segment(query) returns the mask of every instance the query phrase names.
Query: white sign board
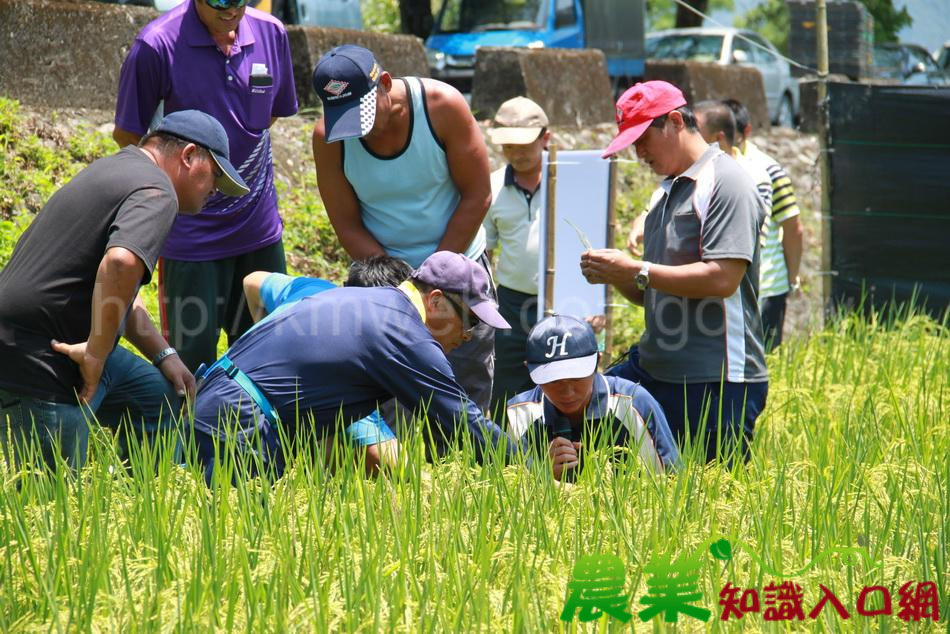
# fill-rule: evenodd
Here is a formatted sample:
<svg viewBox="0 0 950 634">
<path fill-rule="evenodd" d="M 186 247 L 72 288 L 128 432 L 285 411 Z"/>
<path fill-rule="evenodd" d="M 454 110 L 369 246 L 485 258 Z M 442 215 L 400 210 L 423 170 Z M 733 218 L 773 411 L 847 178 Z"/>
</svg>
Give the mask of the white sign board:
<svg viewBox="0 0 950 634">
<path fill-rule="evenodd" d="M 601 151 L 557 151 L 556 159 L 554 287 L 553 308 L 556 313 L 585 317 L 605 313 L 606 286 L 588 284 L 580 272 L 580 256 L 587 248 L 580 234 L 584 235 L 593 249 L 607 248 L 609 217 L 610 161 L 601 158 Z M 539 319 L 543 318 L 546 291 L 547 189 L 548 156 L 544 153 L 542 171 L 540 214 L 539 300 L 538 305 Z"/>
</svg>

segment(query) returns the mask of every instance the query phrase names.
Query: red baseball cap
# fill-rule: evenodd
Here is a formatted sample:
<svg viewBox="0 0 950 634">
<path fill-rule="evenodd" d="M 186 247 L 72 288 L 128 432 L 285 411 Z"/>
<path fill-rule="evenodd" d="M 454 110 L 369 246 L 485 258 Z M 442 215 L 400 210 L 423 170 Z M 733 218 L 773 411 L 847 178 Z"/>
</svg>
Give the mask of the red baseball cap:
<svg viewBox="0 0 950 634">
<path fill-rule="evenodd" d="M 625 91 L 616 103 L 616 115 L 619 131 L 601 157 L 606 158 L 622 150 L 637 141 L 655 119 L 687 104 L 682 92 L 676 86 L 664 81 L 649 81 L 637 84 Z"/>
</svg>

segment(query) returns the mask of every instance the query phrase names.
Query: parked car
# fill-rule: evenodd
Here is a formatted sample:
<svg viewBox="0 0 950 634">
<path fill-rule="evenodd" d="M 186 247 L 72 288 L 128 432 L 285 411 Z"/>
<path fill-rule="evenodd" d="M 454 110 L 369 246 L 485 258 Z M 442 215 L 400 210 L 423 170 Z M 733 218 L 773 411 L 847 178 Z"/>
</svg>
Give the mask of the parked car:
<svg viewBox="0 0 950 634">
<path fill-rule="evenodd" d="M 946 71 L 950 71 L 950 40 L 944 43 L 943 47 L 937 50 L 934 54 L 934 58 L 940 68 Z"/>
<path fill-rule="evenodd" d="M 875 44 L 873 51 L 873 65 L 872 70 L 875 78 L 895 81 L 902 84 L 913 85 L 934 85 L 943 86 L 950 85 L 950 72 L 943 70 L 924 47 L 909 43 Z"/>
<path fill-rule="evenodd" d="M 800 99 L 798 79 L 792 75 L 790 66 L 768 40 L 753 31 L 731 28 L 715 28 L 699 27 L 695 28 L 672 29 L 648 33 L 645 42 L 647 58 L 704 61 L 725 65 L 736 64 L 757 68 L 762 75 L 769 116 L 774 124 L 792 128 L 799 111 Z"/>
<path fill-rule="evenodd" d="M 600 48 L 605 54 L 608 74 L 616 84 L 626 87 L 636 78 L 642 77 L 644 68 L 643 43 L 645 0 L 443 0 L 425 47 L 432 77 L 452 84 L 463 92 L 471 91 L 478 47 L 571 48 Z"/>
</svg>

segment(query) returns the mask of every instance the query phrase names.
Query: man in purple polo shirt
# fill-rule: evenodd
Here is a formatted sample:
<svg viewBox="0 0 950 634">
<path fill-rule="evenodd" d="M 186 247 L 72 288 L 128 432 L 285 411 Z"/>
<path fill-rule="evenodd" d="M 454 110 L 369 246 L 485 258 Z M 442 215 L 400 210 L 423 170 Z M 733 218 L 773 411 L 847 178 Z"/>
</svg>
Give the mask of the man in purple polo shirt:
<svg viewBox="0 0 950 634">
<path fill-rule="evenodd" d="M 153 21 L 138 34 L 121 69 L 113 137 L 121 147 L 138 142 L 158 114 L 196 108 L 215 116 L 225 127 L 230 143 L 230 158 L 251 191 L 238 199 L 214 195 L 197 216 L 178 218 L 165 244 L 159 266 L 160 305 L 163 332 L 192 372 L 202 363 L 214 362 L 220 329 L 224 329 L 232 343 L 253 324 L 243 298 L 242 277 L 256 270 L 282 272 L 286 269 L 273 173 L 269 127 L 276 117 L 291 116 L 298 110 L 288 38 L 281 22 L 268 14 L 245 6 L 247 0 L 189 0 Z"/>
</svg>

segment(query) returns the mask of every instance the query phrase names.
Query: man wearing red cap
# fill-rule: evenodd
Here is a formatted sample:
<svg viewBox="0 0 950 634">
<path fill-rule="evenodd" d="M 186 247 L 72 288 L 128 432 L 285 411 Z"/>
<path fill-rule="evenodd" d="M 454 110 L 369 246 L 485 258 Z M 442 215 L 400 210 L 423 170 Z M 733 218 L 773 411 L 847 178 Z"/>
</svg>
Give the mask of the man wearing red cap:
<svg viewBox="0 0 950 634">
<path fill-rule="evenodd" d="M 745 457 L 756 419 L 765 405 L 768 389 L 761 321 L 758 310 L 759 231 L 766 211 L 751 179 L 737 163 L 717 147 L 708 145 L 697 129 L 696 120 L 680 90 L 665 81 L 639 83 L 625 92 L 617 102 L 617 119 L 620 132 L 605 151 L 605 158 L 634 144 L 638 160 L 665 178 L 653 196 L 645 226 L 643 260 L 635 260 L 616 249 L 591 250 L 582 255 L 581 269 L 589 283 L 611 283 L 630 300 L 644 306 L 646 326 L 640 342 L 632 347 L 626 361 L 608 373 L 640 382 L 664 408 L 670 427 L 682 444 L 688 437 L 703 440 L 708 461 L 736 450 Z"/>
</svg>

